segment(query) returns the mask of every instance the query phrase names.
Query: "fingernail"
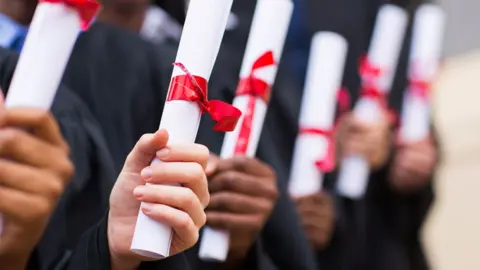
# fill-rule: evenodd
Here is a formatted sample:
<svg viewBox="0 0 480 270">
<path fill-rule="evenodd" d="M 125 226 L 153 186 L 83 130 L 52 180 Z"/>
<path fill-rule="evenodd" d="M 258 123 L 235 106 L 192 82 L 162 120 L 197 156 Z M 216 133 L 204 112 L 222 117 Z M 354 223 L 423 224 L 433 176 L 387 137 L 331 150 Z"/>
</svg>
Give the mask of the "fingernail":
<svg viewBox="0 0 480 270">
<path fill-rule="evenodd" d="M 143 186 L 139 186 L 135 188 L 133 194 L 134 192 L 134 196 L 138 199 L 144 196 L 145 194 L 145 187 Z"/>
<path fill-rule="evenodd" d="M 156 155 L 158 159 L 159 158 L 160 159 L 165 157 L 168 156 L 168 155 L 170 151 L 168 148 L 164 148 L 162 149 L 158 151 L 157 151 Z"/>
<path fill-rule="evenodd" d="M 141 172 L 141 176 L 145 179 L 151 178 L 153 174 L 153 172 L 151 168 L 149 167 L 144 168 Z"/>
<path fill-rule="evenodd" d="M 150 213 L 153 209 L 154 205 L 149 203 L 143 203 L 142 206 L 142 211 L 145 213 Z"/>
</svg>

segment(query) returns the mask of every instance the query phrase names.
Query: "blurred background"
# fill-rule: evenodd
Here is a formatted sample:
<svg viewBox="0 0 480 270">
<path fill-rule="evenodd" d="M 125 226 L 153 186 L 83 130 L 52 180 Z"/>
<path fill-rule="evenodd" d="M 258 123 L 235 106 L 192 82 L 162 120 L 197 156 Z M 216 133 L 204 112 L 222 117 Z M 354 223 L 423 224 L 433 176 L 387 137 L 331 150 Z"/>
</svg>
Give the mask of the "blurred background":
<svg viewBox="0 0 480 270">
<path fill-rule="evenodd" d="M 437 270 L 473 270 L 480 269 L 480 216 L 479 212 L 480 198 L 480 78 L 480 6 L 480 0 L 438 0 L 448 14 L 447 32 L 445 48 L 445 61 L 434 91 L 435 120 L 440 132 L 443 149 L 443 162 L 438 172 L 437 193 L 437 201 L 424 229 L 424 239 L 427 245 L 433 268 Z"/>
</svg>

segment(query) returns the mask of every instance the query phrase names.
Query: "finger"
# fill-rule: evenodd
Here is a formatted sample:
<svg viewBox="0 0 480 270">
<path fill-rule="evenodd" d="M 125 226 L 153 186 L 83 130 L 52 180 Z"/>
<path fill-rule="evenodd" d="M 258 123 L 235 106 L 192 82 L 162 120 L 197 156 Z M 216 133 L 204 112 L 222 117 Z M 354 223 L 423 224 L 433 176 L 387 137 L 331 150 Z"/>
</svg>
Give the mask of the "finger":
<svg viewBox="0 0 480 270">
<path fill-rule="evenodd" d="M 5 110 L 0 119 L 0 126 L 7 127 L 9 126 L 26 128 L 35 135 L 52 144 L 62 147 L 66 151 L 69 149 L 61 134 L 60 129 L 56 121 L 49 111 L 43 109 L 33 108 L 13 108 L 11 109 Z"/>
<path fill-rule="evenodd" d="M 363 139 L 359 138 L 352 138 L 352 139 L 345 142 L 344 153 L 345 156 L 356 155 L 360 155 L 365 156 L 368 154 L 368 150 L 367 146 L 364 142 L 360 141 Z"/>
<path fill-rule="evenodd" d="M 209 201 L 209 194 L 207 180 L 204 170 L 200 164 L 192 162 L 160 162 L 152 165 L 153 166 L 148 167 L 142 171 L 142 175 L 147 183 L 154 184 L 173 184 L 178 183 L 191 189 L 199 198 L 203 205 L 207 205 Z"/>
<path fill-rule="evenodd" d="M 221 171 L 235 170 L 249 174 L 254 174 L 252 175 L 267 177 L 271 177 L 274 173 L 273 169 L 268 165 L 259 161 L 259 160 L 245 156 L 235 156 L 229 159 L 223 160 L 219 163 L 218 170 Z M 274 179 L 273 177 L 269 179 Z"/>
<path fill-rule="evenodd" d="M 37 139 L 33 136 L 21 130 L 12 128 L 4 128 L 0 130 L 0 157 L 9 158 L 21 163 L 27 164 L 35 167 L 48 169 L 58 174 L 60 177 L 69 179 L 72 173 L 73 168 L 64 151 L 59 148 L 53 147 L 49 144 L 43 141 Z"/>
<path fill-rule="evenodd" d="M 203 145 L 199 144 L 171 144 L 157 152 L 156 157 L 165 162 L 195 162 L 200 164 L 203 169 L 206 168 L 209 157 L 209 151 L 207 147 Z"/>
<path fill-rule="evenodd" d="M 182 210 L 187 213 L 188 213 L 196 225 L 201 226 L 204 224 L 206 219 L 204 211 L 204 207 L 196 195 L 188 188 L 176 186 L 156 185 L 147 185 L 143 186 L 138 186 L 134 191 L 134 196 L 139 200 L 145 203 L 158 204 L 166 205 L 178 209 Z"/>
<path fill-rule="evenodd" d="M 7 218 L 15 222 L 19 222 L 23 224 L 28 223 L 33 220 L 37 220 L 46 219 L 50 214 L 57 200 L 51 200 L 38 196 L 31 196 L 33 195 L 28 193 L 2 186 L 0 186 L 0 212 Z"/>
<path fill-rule="evenodd" d="M 398 161 L 398 169 L 407 171 L 412 174 L 422 177 L 427 177 L 430 175 L 433 168 L 433 162 L 429 157 L 422 153 L 408 152 L 404 152 Z"/>
<path fill-rule="evenodd" d="M 332 216 L 332 212 L 329 208 L 324 207 L 320 209 L 312 205 L 308 205 L 310 206 L 305 206 L 298 209 L 298 213 L 303 217 L 307 217 L 310 219 L 319 219 L 328 218 Z"/>
<path fill-rule="evenodd" d="M 254 177 L 241 172 L 234 171 L 230 170 L 231 171 L 223 171 L 213 177 L 209 182 L 209 190 L 212 194 L 217 192 L 224 191 L 230 191 L 247 195 L 258 197 L 262 197 L 272 199 L 276 199 L 278 195 L 278 190 L 276 184 L 263 179 L 265 178 Z"/>
<path fill-rule="evenodd" d="M 244 214 L 260 214 L 264 213 L 269 212 L 272 207 L 272 203 L 268 199 L 258 198 L 252 197 L 247 195 L 231 192 L 220 192 L 212 195 L 207 211 L 226 212 Z"/>
<path fill-rule="evenodd" d="M 34 195 L 42 195 L 52 199 L 57 199 L 63 192 L 66 182 L 59 178 L 53 177 L 45 171 L 34 169 L 34 168 L 3 159 L 0 159 L 0 186 L 2 186 L 22 192 Z"/>
<path fill-rule="evenodd" d="M 189 248 L 195 245 L 198 240 L 199 236 L 199 227 L 197 227 L 191 218 L 187 213 L 182 211 L 165 205 L 157 204 L 142 204 L 142 212 L 149 217 L 157 221 L 165 224 L 171 227 L 181 242 L 185 245 L 185 249 Z"/>
<path fill-rule="evenodd" d="M 207 225 L 211 226 L 211 227 L 220 229 L 229 230 L 244 230 L 248 229 L 255 230 L 261 229 L 261 226 L 263 223 L 262 215 L 242 215 L 230 213 L 219 212 L 207 211 Z"/>
<path fill-rule="evenodd" d="M 214 154 L 210 154 L 207 164 L 206 170 L 206 175 L 209 176 L 213 175 L 217 170 L 218 169 L 218 165 L 220 160 L 218 156 Z"/>
<path fill-rule="evenodd" d="M 127 157 L 125 162 L 125 166 L 127 171 L 139 171 L 146 167 L 150 165 L 155 157 L 157 151 L 165 147 L 168 141 L 168 132 L 164 130 L 160 130 L 153 134 L 144 134 L 138 141 L 132 150 Z"/>
</svg>

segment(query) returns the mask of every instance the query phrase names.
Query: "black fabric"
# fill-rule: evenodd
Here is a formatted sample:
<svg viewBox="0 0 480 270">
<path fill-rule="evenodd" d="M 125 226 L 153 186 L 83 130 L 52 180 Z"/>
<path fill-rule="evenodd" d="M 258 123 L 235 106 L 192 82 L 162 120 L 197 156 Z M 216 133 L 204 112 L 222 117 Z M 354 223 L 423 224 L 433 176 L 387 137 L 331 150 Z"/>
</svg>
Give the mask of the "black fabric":
<svg viewBox="0 0 480 270">
<path fill-rule="evenodd" d="M 98 224 L 94 226 L 84 235 L 74 251 L 67 265 L 56 269 L 75 270 L 90 270 L 111 269 L 107 233 L 108 222 L 106 216 Z M 188 263 L 182 253 L 157 262 L 143 263 L 139 269 L 140 270 L 189 270 L 190 268 Z"/>
<path fill-rule="evenodd" d="M 75 166 L 75 174 L 65 192 L 62 196 L 46 230 L 32 257 L 29 269 L 50 269 L 56 263 L 63 258 L 70 248 L 76 243 L 83 232 L 90 226 L 96 223 L 101 217 L 107 207 L 109 191 L 115 179 L 113 163 L 102 134 L 96 121 L 78 97 L 64 87 L 60 87 L 52 107 L 52 112 L 59 124 L 63 135 L 71 149 L 71 158 Z M 18 58 L 17 54 L 0 48 L 0 73 L 1 77 L 0 84 L 3 90 L 7 90 Z"/>
<path fill-rule="evenodd" d="M 81 35 L 74 49 L 64 77 L 64 83 L 70 86 L 75 93 L 84 100 L 93 114 L 98 120 L 107 139 L 108 146 L 114 159 L 117 173 L 121 170 L 126 157 L 141 136 L 146 133 L 155 132 L 158 128 L 165 100 L 168 83 L 158 67 L 162 61 L 160 56 L 149 43 L 145 42 L 134 33 L 106 24 L 98 22 L 91 27 L 89 31 Z"/>
</svg>

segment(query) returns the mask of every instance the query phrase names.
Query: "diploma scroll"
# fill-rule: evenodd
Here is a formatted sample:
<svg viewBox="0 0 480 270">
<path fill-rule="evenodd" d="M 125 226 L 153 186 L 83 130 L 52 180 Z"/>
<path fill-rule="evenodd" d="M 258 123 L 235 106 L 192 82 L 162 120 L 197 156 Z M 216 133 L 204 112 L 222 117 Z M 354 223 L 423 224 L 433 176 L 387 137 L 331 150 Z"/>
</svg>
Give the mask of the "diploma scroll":
<svg viewBox="0 0 480 270">
<path fill-rule="evenodd" d="M 354 109 L 354 114 L 358 119 L 367 123 L 374 123 L 378 118 L 381 112 L 387 105 L 387 97 L 392 85 L 408 21 L 408 16 L 405 10 L 397 6 L 388 4 L 381 7 L 377 19 L 369 52 L 367 56 L 362 63 L 360 69 L 360 73 L 362 81 L 360 96 L 361 96 Z M 337 185 L 338 192 L 343 196 L 353 199 L 359 199 L 365 194 L 370 173 L 368 164 L 364 158 L 360 156 L 350 156 L 342 160 Z"/>
<path fill-rule="evenodd" d="M 445 23 L 445 14 L 441 8 L 433 4 L 424 4 L 418 8 L 414 19 L 414 23 L 410 62 L 409 65 L 409 79 L 410 83 L 404 95 L 404 101 L 399 138 L 401 142 L 416 142 L 424 139 L 428 137 L 430 132 L 430 106 L 429 101 L 430 95 L 429 91 L 432 80 L 437 72 L 441 55 Z"/>
<path fill-rule="evenodd" d="M 299 121 L 299 133 L 296 140 L 293 156 L 289 187 L 289 192 L 292 197 L 301 197 L 317 193 L 321 190 L 323 181 L 323 174 L 332 169 L 333 162 L 333 133 L 337 93 L 341 86 L 348 47 L 345 39 L 336 33 L 328 32 L 319 32 L 313 37 L 304 93 L 303 95 Z"/>
<path fill-rule="evenodd" d="M 255 156 L 265 117 L 271 88 L 275 79 L 279 60 L 282 54 L 288 28 L 293 10 L 293 3 L 289 0 L 258 0 L 240 73 L 240 79 L 233 105 L 241 110 L 243 115 L 239 124 L 233 133 L 226 134 L 221 151 L 221 158 L 229 158 L 235 155 L 245 155 L 251 157 Z M 199 256 L 202 260 L 225 261 L 227 257 L 229 248 L 229 232 L 206 227 L 204 230 L 200 245 Z"/>
<path fill-rule="evenodd" d="M 213 68 L 221 43 L 233 0 L 191 0 L 176 58 L 176 63 L 173 72 L 170 87 L 159 128 L 168 130 L 169 136 L 169 144 L 180 143 L 193 143 L 196 137 L 202 113 L 209 112 L 214 120 L 218 120 L 215 130 L 224 131 L 232 131 L 240 115 L 240 111 L 220 101 L 207 101 L 207 84 Z M 168 257 L 172 239 L 172 230 L 169 226 L 156 222 L 148 217 L 140 210 L 132 242 L 131 250 L 136 253 L 151 258 L 158 259 Z M 160 162 L 154 159 L 153 163 Z"/>
<path fill-rule="evenodd" d="M 101 6 L 94 0 L 40 0 L 35 12 L 14 74 L 11 83 L 5 103 L 6 108 L 21 107 L 31 107 L 49 110 L 52 104 L 64 73 L 65 69 L 78 36 L 79 31 L 85 30 Z M 1 226 L 2 222 L 0 217 L 0 235 L 2 230 Z"/>
</svg>

